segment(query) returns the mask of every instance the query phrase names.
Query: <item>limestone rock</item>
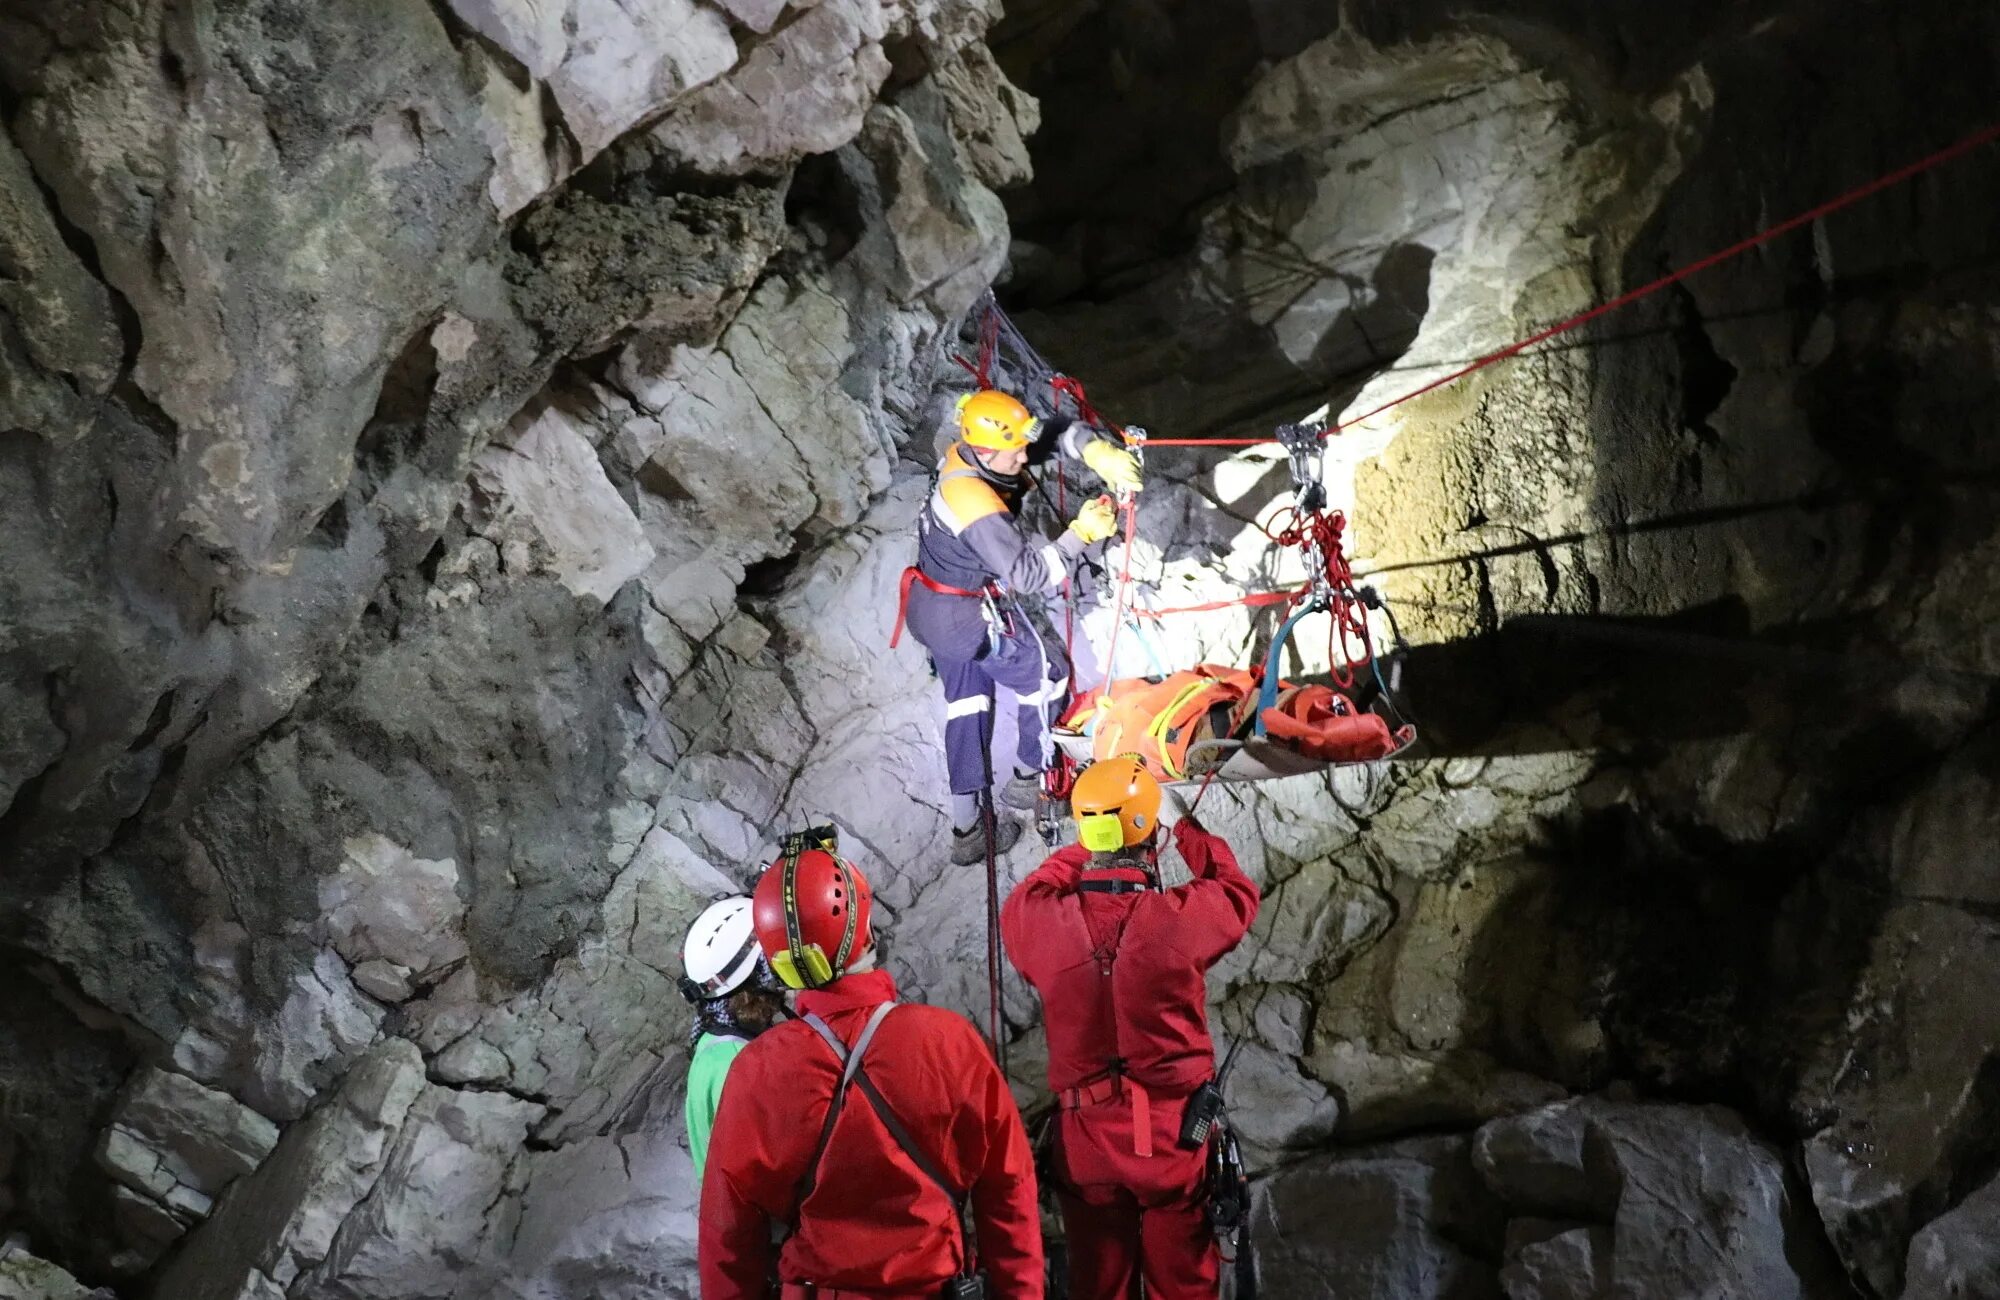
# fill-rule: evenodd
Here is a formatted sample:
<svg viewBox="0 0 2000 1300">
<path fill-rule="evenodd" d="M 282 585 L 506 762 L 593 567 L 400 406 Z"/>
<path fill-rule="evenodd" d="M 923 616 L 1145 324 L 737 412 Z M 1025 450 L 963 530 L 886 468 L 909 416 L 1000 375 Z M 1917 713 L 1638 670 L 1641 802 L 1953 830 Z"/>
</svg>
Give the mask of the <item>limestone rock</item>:
<svg viewBox="0 0 2000 1300">
<path fill-rule="evenodd" d="M 659 558 L 647 581 L 658 602 L 680 610 L 687 634 L 700 638 L 715 630 L 686 584 L 711 584 L 718 564 L 740 567 L 773 553 L 789 533 L 813 518 L 827 524 L 853 521 L 868 492 L 887 484 L 888 459 L 859 404 L 841 390 L 840 377 L 853 351 L 848 310 L 822 287 L 771 279 L 759 288 L 714 349 L 677 348 L 656 368 L 640 348 L 628 349 L 620 361 L 619 382 L 635 403 L 617 439 L 648 491 L 639 506 L 648 537 L 657 540 Z"/>
<path fill-rule="evenodd" d="M 186 1231 L 188 1225 L 159 1201 L 122 1186 L 113 1187 L 111 1198 L 114 1223 L 128 1250 L 113 1258 L 123 1271 L 138 1271 L 155 1263 L 163 1252 Z"/>
<path fill-rule="evenodd" d="M 597 153 L 623 133 L 669 106 L 679 97 L 727 72 L 738 56 L 725 17 L 697 0 L 573 0 L 565 25 L 569 43 L 560 65 L 548 75 L 550 88 L 586 159 Z"/>
<path fill-rule="evenodd" d="M 1751 1134 L 1739 1117 L 1719 1107 L 1692 1108 L 1591 1097 L 1492 1122 L 1478 1133 L 1474 1157 L 1486 1185 L 1514 1211 L 1531 1219 L 1583 1219 L 1599 1225 L 1557 1232 L 1541 1242 L 1534 1223 L 1519 1224 L 1506 1281 L 1526 1294 L 1567 1294 L 1560 1289 L 1600 1275 L 1608 1293 L 1638 1298 L 1766 1296 L 1814 1300 L 1836 1284 L 1838 1273 L 1778 1151 Z"/>
<path fill-rule="evenodd" d="M 1817 1207 L 1840 1253 L 1883 1295 L 1896 1291 L 1905 1259 L 1902 1243 L 1943 1200 L 1960 1172 L 1962 1141 L 1991 1123 L 1987 1089 L 1993 1039 L 1991 1002 L 1977 994 L 1990 978 L 2000 977 L 2000 929 L 1975 912 L 1929 902 L 1914 902 L 1893 908 L 1882 919 L 1855 1002 L 1853 1045 L 1846 1051 L 1831 1091 L 1838 1119 L 1806 1144 L 1805 1162 Z"/>
<path fill-rule="evenodd" d="M 1033 175 L 1027 140 L 1042 124 L 1037 101 L 1009 80 L 986 45 L 976 42 L 963 47 L 957 60 L 938 70 L 937 85 L 944 98 L 953 134 L 966 152 L 974 174 L 984 184 L 999 191 L 1023 183 Z"/>
<path fill-rule="evenodd" d="M 510 539 L 533 539 L 540 552 L 539 563 L 554 572 L 571 592 L 604 603 L 651 562 L 654 554 L 635 515 L 606 477 L 594 451 L 573 421 L 553 407 L 523 417 L 481 455 L 474 474 L 490 515 L 482 525 L 488 536 L 503 544 Z"/>
<path fill-rule="evenodd" d="M 352 466 L 355 437 L 401 344 L 441 308 L 484 239 L 491 211 L 482 192 L 491 161 L 473 125 L 478 112 L 458 76 L 458 57 L 431 10 L 395 4 L 362 15 L 340 6 L 314 6 L 271 28 L 253 11 L 229 15 L 204 29 L 206 76 L 198 90 L 175 80 L 142 19 L 107 18 L 79 29 L 69 59 L 48 71 L 64 90 L 26 103 L 14 126 L 21 151 L 55 182 L 66 216 L 96 244 L 106 279 L 137 316 L 135 383 L 186 434 L 173 459 L 170 512 L 226 562 L 253 569 L 278 564 L 341 494 Z M 290 100 L 271 92 L 297 66 L 313 67 L 319 91 Z"/>
<path fill-rule="evenodd" d="M 339 955 L 326 950 L 316 956 L 310 968 L 296 974 L 274 1021 L 258 1042 L 253 1101 L 282 1120 L 302 1115 L 321 1086 L 338 1078 L 376 1039 L 384 1010 L 358 993 Z"/>
<path fill-rule="evenodd" d="M 494 1247 L 511 1236 L 522 1186 L 522 1148 L 529 1126 L 545 1112 L 541 1106 L 501 1094 L 464 1092 L 428 1085 L 414 1100 L 385 1156 L 381 1174 L 341 1226 L 324 1257 L 287 1290 L 289 1295 L 307 1297 L 424 1292 L 465 1295 L 494 1285 L 502 1274 Z"/>
<path fill-rule="evenodd" d="M 414 990 L 410 980 L 411 970 L 396 963 L 372 957 L 357 964 L 351 973 L 355 986 L 371 996 L 386 1002 L 402 1002 L 409 998 Z"/>
<path fill-rule="evenodd" d="M 737 20 L 759 34 L 768 32 L 776 20 L 790 4 L 792 0 L 718 0 L 719 6 Z"/>
<path fill-rule="evenodd" d="M 521 63 L 532 78 L 545 79 L 559 66 L 569 44 L 565 28 L 573 6 L 572 0 L 451 0 L 451 9 L 463 21 Z"/>
<path fill-rule="evenodd" d="M 73 436 L 83 428 L 86 400 L 104 395 L 114 377 L 119 335 L 107 292 L 65 245 L 26 160 L 4 133 L 0 132 L 0 245 L 0 315 L 9 323 L 0 347 L 0 424 L 12 429 L 41 430 L 50 435 Z M 17 760 L 9 751 L 19 738 L 0 746 L 0 795 L 12 796 L 6 774 Z"/>
<path fill-rule="evenodd" d="M 685 163 L 706 172 L 728 174 L 792 163 L 808 154 L 830 152 L 852 140 L 890 69 L 881 42 L 886 32 L 884 6 L 871 0 L 821 0 L 754 49 L 721 79 L 683 98 L 652 133 L 661 146 Z"/>
<path fill-rule="evenodd" d="M 147 1068 L 133 1081 L 97 1151 L 98 1165 L 118 1183 L 119 1220 L 131 1244 L 143 1251 L 154 1251 L 210 1212 L 214 1197 L 241 1176 L 257 1168 L 278 1141 L 277 1126 L 227 1095 L 172 1072 Z"/>
<path fill-rule="evenodd" d="M 1593 1300 L 1606 1293 L 1614 1238 L 1610 1230 L 1599 1226 L 1569 1226 L 1516 1218 L 1508 1227 L 1508 1258 L 1500 1273 L 1500 1285 L 1508 1300 Z"/>
<path fill-rule="evenodd" d="M 422 976 L 465 957 L 466 949 L 459 932 L 463 908 L 457 896 L 458 873 L 455 861 L 420 859 L 379 834 L 348 840 L 341 870 L 321 886 L 320 899 L 331 941 L 342 956 L 357 966 L 372 961 L 389 962 Z"/>
<path fill-rule="evenodd" d="M 1949 1212 L 1925 1225 L 1912 1240 L 1902 1295 L 1907 1300 L 1972 1300 L 1977 1297 L 2000 1294 L 2000 1178 L 1973 1192 Z"/>
<path fill-rule="evenodd" d="M 262 1295 L 261 1286 L 285 1293 L 299 1274 L 325 1258 L 342 1226 L 381 1174 L 390 1144 L 424 1087 L 422 1056 L 406 1041 L 391 1038 L 365 1056 L 348 1074 L 330 1103 L 289 1129 L 268 1161 L 224 1200 L 218 1212 L 192 1236 L 162 1275 L 164 1292 L 191 1300 L 233 1300 L 242 1295 Z"/>
<path fill-rule="evenodd" d="M 1575 1106 L 1560 1104 L 1487 1124 L 1479 1130 L 1473 1148 L 1474 1161 L 1488 1187 L 1514 1207 L 1546 1217 L 1587 1216 L 1597 1201 L 1586 1166 L 1585 1142 L 1589 1131 L 1586 1113 Z"/>
<path fill-rule="evenodd" d="M 1340 1125 L 1341 1105 L 1318 1080 L 1300 1070 L 1293 1060 L 1254 1042 L 1242 1048 L 1229 1084 L 1230 1121 L 1260 1166 L 1285 1149 L 1304 1149 L 1319 1145 Z"/>
<path fill-rule="evenodd" d="M 948 317 L 963 312 L 997 272 L 1006 255 L 1005 214 L 998 198 L 970 174 L 973 165 L 951 131 L 948 107 L 942 95 L 921 85 L 900 96 L 895 106 L 879 105 L 869 111 L 858 140 L 840 155 L 842 172 L 855 191 L 864 219 L 861 253 L 886 277 L 893 297 L 905 303 L 924 297 Z"/>
<path fill-rule="evenodd" d="M 109 1293 L 86 1288 L 58 1266 L 32 1255 L 14 1241 L 10 1240 L 0 1247 L 0 1300 L 100 1300 Z"/>
<path fill-rule="evenodd" d="M 1260 1275 L 1275 1285 L 1282 1278 L 1287 1294 L 1339 1296 L 1363 1300 L 1462 1300 L 1500 1296 L 1491 1259 L 1497 1259 L 1501 1227 L 1499 1210 L 1473 1173 L 1466 1139 L 1417 1139 L 1340 1155 L 1319 1155 L 1287 1167 L 1256 1185 L 1251 1234 L 1257 1245 Z"/>
<path fill-rule="evenodd" d="M 520 310 L 562 354 L 590 355 L 603 350 L 635 326 L 644 329 L 654 342 L 713 343 L 781 240 L 784 228 L 781 187 L 753 178 L 708 194 L 661 189 L 642 177 L 606 194 L 573 186 L 525 216 L 508 269 Z"/>
<path fill-rule="evenodd" d="M 510 218 L 566 177 L 574 161 L 566 145 L 553 142 L 540 87 L 536 84 L 517 85 L 503 65 L 487 55 L 481 46 L 470 44 L 461 51 L 480 90 L 480 128 L 493 157 L 493 173 L 487 185 L 488 196 L 500 218 Z"/>
<path fill-rule="evenodd" d="M 678 1135 L 656 1130 L 613 1139 L 597 1138 L 567 1146 L 539 1160 L 524 1201 L 513 1253 L 516 1271 L 511 1284 L 525 1300 L 559 1300 L 567 1294 L 568 1278 L 587 1275 L 603 1297 L 696 1300 L 698 1289 L 689 1265 L 696 1252 L 696 1183 L 692 1163 Z"/>
</svg>

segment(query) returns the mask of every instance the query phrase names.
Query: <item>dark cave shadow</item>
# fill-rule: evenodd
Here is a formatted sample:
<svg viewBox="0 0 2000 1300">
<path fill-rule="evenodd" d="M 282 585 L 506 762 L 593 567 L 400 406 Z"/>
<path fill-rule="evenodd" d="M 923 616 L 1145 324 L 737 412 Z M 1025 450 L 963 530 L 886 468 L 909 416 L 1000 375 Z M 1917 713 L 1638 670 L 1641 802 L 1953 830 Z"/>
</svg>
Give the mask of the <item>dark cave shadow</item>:
<svg viewBox="0 0 2000 1300">
<path fill-rule="evenodd" d="M 1831 1116 L 1799 1106 L 1813 1066 L 1793 1045 L 1844 1039 L 1848 1008 L 1860 989 L 1890 900 L 1868 880 L 1854 878 L 1817 830 L 1743 843 L 1689 822 L 1661 826 L 1624 804 L 1567 813 L 1547 823 L 1520 864 L 1534 873 L 1468 936 L 1467 986 L 1478 989 L 1482 1030 L 1473 1043 L 1501 1064 L 1583 1092 L 1626 1080 L 1650 1099 L 1725 1106 L 1743 1116 L 1759 1134 L 1785 1147 L 1824 1126 Z M 1595 1043 L 1579 1056 L 1578 1041 Z"/>
<path fill-rule="evenodd" d="M 1731 523 L 1790 511 L 1821 512 L 1848 506 L 1899 503 L 1904 497 L 1899 479 L 1867 485 L 1821 489 L 1784 497 L 1717 504 L 1609 524 L 1596 528 L 1534 537 L 1526 541 L 1358 568 L 1356 576 L 1364 581 L 1379 575 L 1531 554 L 1544 557 L 1553 548 L 1572 546 L 1595 540 L 1637 536 Z M 1982 490 L 2000 490 L 2000 469 L 1935 475 L 1931 481 L 1936 486 Z"/>
<path fill-rule="evenodd" d="M 1896 682 L 1918 675 L 1985 692 L 1996 684 L 1986 675 L 1899 658 L 1869 643 L 1870 611 L 1753 632 L 1742 600 L 1732 597 L 1661 617 L 1523 614 L 1506 618 L 1497 629 L 1473 637 L 1412 647 L 1406 656 L 1404 693 L 1423 731 L 1423 755 L 1436 758 L 1530 754 L 1583 749 L 1639 757 L 1677 742 L 1742 734 L 1757 725 L 1759 701 L 1776 700 L 1861 724 L 1868 743 L 1887 761 L 1926 752 L 1926 742 L 1878 701 Z"/>
</svg>

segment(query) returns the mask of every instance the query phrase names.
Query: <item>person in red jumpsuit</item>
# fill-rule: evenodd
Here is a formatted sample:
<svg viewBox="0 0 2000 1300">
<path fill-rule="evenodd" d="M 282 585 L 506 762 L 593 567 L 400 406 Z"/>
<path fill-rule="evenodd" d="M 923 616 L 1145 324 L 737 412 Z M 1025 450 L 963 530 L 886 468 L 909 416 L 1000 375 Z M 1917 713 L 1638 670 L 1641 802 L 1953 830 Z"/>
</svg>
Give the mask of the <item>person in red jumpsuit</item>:
<svg viewBox="0 0 2000 1300">
<path fill-rule="evenodd" d="M 793 836 L 753 891 L 753 918 L 760 945 L 776 975 L 796 993 L 797 1016 L 766 1031 L 742 1049 L 727 1077 L 711 1137 L 700 1201 L 699 1272 L 703 1300 L 920 1300 L 967 1295 L 982 1274 L 985 1300 L 1039 1300 L 1045 1289 L 1033 1157 L 1008 1087 L 973 1025 L 952 1011 L 899 1001 L 891 975 L 874 968 L 870 889 L 860 872 L 834 852 L 830 832 Z M 789 1229 L 781 1247 L 772 1244 L 778 1226 Z M 858 1052 L 861 1067 L 849 1070 L 845 1061 Z"/>
<path fill-rule="evenodd" d="M 1002 909 L 1002 937 L 1011 960 L 1043 998 L 1051 1085 L 1060 1106 L 1053 1176 L 1067 1238 L 1072 1300 L 1117 1300 L 1137 1296 L 1141 1276 L 1150 1300 L 1217 1296 L 1220 1257 L 1201 1193 L 1206 1151 L 1180 1148 L 1178 1140 L 1186 1098 L 1214 1073 L 1214 1052 L 1207 1026 L 1206 971 L 1243 939 L 1257 912 L 1261 894 L 1224 843 L 1184 814 L 1174 827 L 1174 840 L 1194 878 L 1162 890 L 1154 861 L 1162 790 L 1135 757 L 1101 759 L 1080 773 L 1071 796 L 1081 842 L 1059 851 L 1013 890 Z"/>
</svg>

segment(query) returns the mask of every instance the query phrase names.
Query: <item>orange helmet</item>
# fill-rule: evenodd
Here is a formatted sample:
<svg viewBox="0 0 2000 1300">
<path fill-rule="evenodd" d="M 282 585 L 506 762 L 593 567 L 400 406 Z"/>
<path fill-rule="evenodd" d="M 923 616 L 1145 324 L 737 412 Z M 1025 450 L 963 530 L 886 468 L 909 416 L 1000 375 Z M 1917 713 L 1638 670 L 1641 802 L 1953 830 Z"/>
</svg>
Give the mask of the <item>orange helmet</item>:
<svg viewBox="0 0 2000 1300">
<path fill-rule="evenodd" d="M 835 853 L 831 834 L 821 838 L 811 832 L 788 837 L 783 854 L 763 873 L 752 895 L 752 917 L 757 938 L 773 972 L 791 989 L 817 989 L 837 979 L 872 946 L 872 893 L 865 879 L 853 865 Z"/>
<path fill-rule="evenodd" d="M 1041 423 L 1018 399 L 1006 393 L 989 389 L 966 395 L 959 399 L 956 407 L 961 437 L 971 446 L 991 451 L 1009 451 L 1030 445 L 1039 434 Z"/>
<path fill-rule="evenodd" d="M 1071 804 L 1078 826 L 1080 844 L 1094 851 L 1111 851 L 1144 843 L 1156 832 L 1162 789 L 1136 756 L 1127 754 L 1094 762 L 1077 776 L 1071 794 Z"/>
</svg>

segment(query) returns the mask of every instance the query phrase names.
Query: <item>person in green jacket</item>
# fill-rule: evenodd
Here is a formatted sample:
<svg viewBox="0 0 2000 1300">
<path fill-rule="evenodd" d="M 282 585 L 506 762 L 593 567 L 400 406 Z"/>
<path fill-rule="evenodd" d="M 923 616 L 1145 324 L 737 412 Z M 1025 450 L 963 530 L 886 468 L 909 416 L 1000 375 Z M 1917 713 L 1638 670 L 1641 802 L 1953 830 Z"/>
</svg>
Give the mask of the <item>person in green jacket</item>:
<svg viewBox="0 0 2000 1300">
<path fill-rule="evenodd" d="M 749 1041 L 784 1013 L 783 990 L 766 966 L 753 929 L 750 898 L 736 895 L 711 904 L 689 929 L 683 948 L 684 975 L 679 988 L 696 1010 L 685 1114 L 697 1187 L 703 1174 L 710 1135 L 729 1066 Z"/>
</svg>

